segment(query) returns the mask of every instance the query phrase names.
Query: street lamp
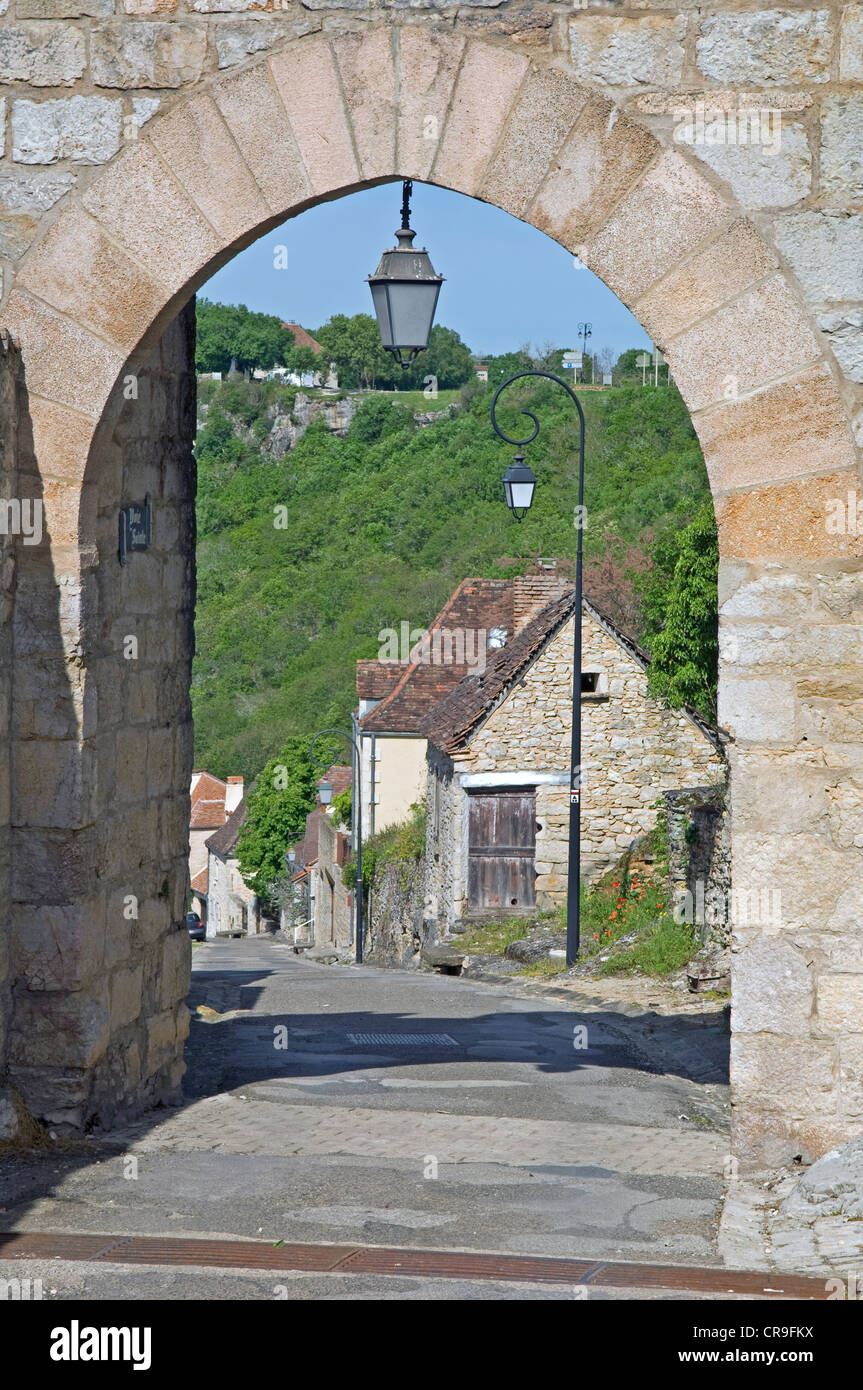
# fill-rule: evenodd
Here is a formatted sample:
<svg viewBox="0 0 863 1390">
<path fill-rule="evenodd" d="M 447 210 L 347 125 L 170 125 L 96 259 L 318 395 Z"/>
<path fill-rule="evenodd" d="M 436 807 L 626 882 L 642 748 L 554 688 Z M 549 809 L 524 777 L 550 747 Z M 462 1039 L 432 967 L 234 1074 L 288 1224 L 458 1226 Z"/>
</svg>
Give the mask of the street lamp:
<svg viewBox="0 0 863 1390">
<path fill-rule="evenodd" d="M 584 369 L 586 365 L 588 339 L 592 336 L 592 322 L 582 322 L 578 324 L 578 335 L 582 338 L 583 344 L 583 373 L 582 380 L 584 380 Z M 592 385 L 596 379 L 592 363 L 591 364 L 591 373 Z"/>
<path fill-rule="evenodd" d="M 315 766 L 329 769 L 336 761 L 336 751 L 330 745 L 324 760 L 316 758 L 314 750 L 318 740 L 329 735 L 335 735 L 347 741 L 352 748 L 352 801 L 353 839 L 356 852 L 356 914 L 355 957 L 357 964 L 361 964 L 363 957 L 363 929 L 362 848 L 362 775 L 360 751 L 352 735 L 342 730 L 332 728 L 321 731 L 313 737 L 309 747 L 309 758 Z M 322 806 L 331 805 L 333 797 L 333 786 L 326 777 L 318 785 L 318 793 Z"/>
<path fill-rule="evenodd" d="M 517 454 L 513 463 L 504 475 L 503 484 L 506 503 L 519 523 L 531 506 L 536 483 L 535 476 L 521 454 Z"/>
<path fill-rule="evenodd" d="M 582 643 L 582 527 L 580 523 L 577 530 L 573 658 L 572 726 L 569 783 L 569 844 L 566 961 L 567 968 L 575 965 L 580 943 L 580 818 L 581 762 L 581 665 Z M 529 409 L 520 411 L 534 422 L 532 433 L 524 439 L 511 438 L 499 428 L 496 418 L 497 401 L 502 392 L 514 382 L 527 377 L 546 378 L 563 388 L 573 401 L 579 416 L 579 456 L 578 517 L 580 522 L 583 515 L 585 436 L 585 416 L 578 397 L 565 381 L 548 372 L 534 369 L 520 372 L 506 380 L 496 391 L 491 404 L 491 421 L 495 431 L 504 441 L 521 449 L 539 434 L 539 421 Z M 532 480 L 530 495 L 531 501 L 535 479 L 519 453 L 507 476 L 517 468 L 524 468 Z M 514 509 L 507 491 L 507 503 Z"/>
<path fill-rule="evenodd" d="M 395 233 L 399 246 L 384 251 L 375 275 L 368 278 L 383 348 L 390 353 L 402 368 L 409 366 L 420 352 L 427 348 L 443 276 L 436 275 L 426 249 L 415 250 L 412 244 L 416 232 L 410 228 L 410 199 L 412 192 L 412 180 L 404 180 L 401 214 L 401 228 Z"/>
</svg>

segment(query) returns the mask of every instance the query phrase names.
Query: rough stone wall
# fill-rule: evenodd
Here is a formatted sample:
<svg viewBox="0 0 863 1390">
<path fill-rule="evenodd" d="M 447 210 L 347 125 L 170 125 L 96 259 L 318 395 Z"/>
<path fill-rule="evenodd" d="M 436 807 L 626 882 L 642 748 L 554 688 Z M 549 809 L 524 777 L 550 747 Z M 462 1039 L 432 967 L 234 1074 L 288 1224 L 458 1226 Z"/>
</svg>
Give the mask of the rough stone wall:
<svg viewBox="0 0 863 1390">
<path fill-rule="evenodd" d="M 604 694 L 582 696 L 582 878 L 595 882 L 636 838 L 653 827 L 664 791 L 709 781 L 724 781 L 726 770 L 722 756 L 703 731 L 685 713 L 667 708 L 647 694 L 647 676 L 643 666 L 586 611 L 583 623 L 583 670 L 598 673 Z M 465 749 L 453 757 L 453 774 L 436 794 L 450 802 L 431 856 L 437 855 L 433 884 L 450 923 L 467 911 L 467 793 L 460 779 L 473 774 L 499 774 L 501 787 L 516 773 L 523 781 L 532 771 L 540 775 L 536 791 L 536 890 L 538 907 L 548 906 L 566 897 L 569 823 L 568 776 L 571 728 L 573 622 L 569 623 L 551 640 L 522 680 L 492 712 Z M 557 774 L 557 782 L 542 782 L 542 775 Z M 433 791 L 429 824 L 434 828 Z"/>
<path fill-rule="evenodd" d="M 11 783 L 11 715 L 13 638 L 12 625 L 16 567 L 17 537 L 5 523 L 0 536 L 0 1140 L 12 1136 L 16 1128 L 13 1107 L 5 1100 L 8 1029 L 10 1014 L 11 960 L 10 943 L 11 856 L 10 847 Z M 0 339 L 0 503 L 19 498 L 18 475 L 19 427 L 27 412 L 20 409 L 19 398 L 23 383 L 20 355 L 12 341 Z"/>
<path fill-rule="evenodd" d="M 784 907 L 780 930 L 752 924 L 735 936 L 732 1080 L 735 1152 L 744 1164 L 808 1158 L 863 1128 L 863 926 L 856 887 L 861 869 L 863 653 L 860 594 L 863 527 L 824 525 L 831 503 L 859 494 L 863 398 L 863 199 L 859 155 L 863 111 L 863 5 L 773 8 L 732 0 L 674 11 L 647 3 L 610 12 L 606 0 L 586 5 L 378 0 L 87 0 L 8 0 L 0 31 L 0 327 L 20 336 L 38 468 L 52 535 L 52 588 L 43 587 L 59 654 L 61 609 L 72 651 L 82 632 L 76 504 L 87 506 L 89 444 L 128 354 L 154 341 L 214 266 L 284 217 L 326 197 L 403 174 L 483 199 L 547 232 L 604 279 L 664 350 L 702 442 L 717 511 L 721 560 L 720 720 L 729 733 L 733 796 L 732 852 L 734 883 L 779 886 Z M 23 853 L 28 902 L 59 881 L 71 900 L 87 900 L 88 880 L 73 881 L 83 833 L 59 816 Z M 735 129 L 759 112 L 781 112 L 781 140 L 716 141 L 717 116 Z M 43 786 L 68 784 L 69 765 L 45 757 Z M 38 685 L 51 741 L 55 707 L 42 671 Z"/>
<path fill-rule="evenodd" d="M 686 920 L 692 922 L 701 945 L 725 951 L 730 944 L 731 905 L 731 866 L 729 825 L 725 788 L 719 785 L 664 792 L 669 868 L 668 878 L 673 901 L 687 912 Z"/>
<path fill-rule="evenodd" d="M 434 939 L 434 931 L 428 920 L 426 889 L 426 867 L 424 861 L 400 860 L 387 863 L 369 896 L 367 920 L 368 959 L 373 963 L 404 968 L 417 968 L 420 963 L 420 949 Z"/>
<path fill-rule="evenodd" d="M 16 876 L 13 903 L 14 1010 L 11 1030 L 10 1073 L 33 1117 L 77 1128 L 178 1095 L 191 948 L 184 922 L 188 889 L 188 835 L 192 737 L 189 690 L 194 608 L 193 309 L 189 306 L 155 347 L 131 358 L 109 401 L 94 444 L 80 521 L 80 569 L 76 582 L 63 581 L 57 601 L 41 552 L 22 566 L 18 593 L 14 707 L 16 790 L 13 837 Z M 152 546 L 119 564 L 118 505 L 152 497 Z M 66 525 L 73 539 L 78 519 L 73 508 Z M 51 773 L 58 763 L 64 771 L 59 786 Z M 64 655 L 56 651 L 56 624 Z"/>
</svg>

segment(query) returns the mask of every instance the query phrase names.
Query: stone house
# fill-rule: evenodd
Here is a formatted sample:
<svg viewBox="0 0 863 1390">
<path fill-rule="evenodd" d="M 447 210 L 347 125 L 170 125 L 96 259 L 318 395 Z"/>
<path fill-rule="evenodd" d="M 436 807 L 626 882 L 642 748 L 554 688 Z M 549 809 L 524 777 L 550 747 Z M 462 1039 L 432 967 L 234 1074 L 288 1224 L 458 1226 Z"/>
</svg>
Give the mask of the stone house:
<svg viewBox="0 0 863 1390">
<path fill-rule="evenodd" d="M 259 898 L 243 881 L 235 849 L 248 808 L 244 797 L 229 816 L 222 827 L 212 834 L 206 841 L 208 853 L 208 876 L 206 934 L 207 938 L 229 935 L 255 935 L 262 929 Z"/>
<path fill-rule="evenodd" d="M 566 894 L 574 593 L 571 588 L 529 620 L 504 648 L 490 657 L 483 675 L 467 677 L 431 711 L 421 727 L 428 740 L 429 765 L 427 855 L 430 916 L 444 928 L 464 918 L 516 914 L 562 900 Z M 669 709 L 647 693 L 647 656 L 585 599 L 583 606 L 582 708 L 582 876 L 594 882 L 636 838 L 655 825 L 658 800 L 666 790 L 722 782 L 727 772 L 717 735 L 691 711 Z"/>
<path fill-rule="evenodd" d="M 565 590 L 568 581 L 549 568 L 511 580 L 464 579 L 427 629 L 415 629 L 404 621 L 398 643 L 403 659 L 357 661 L 358 732 L 361 751 L 363 834 L 368 836 L 406 818 L 412 804 L 425 798 L 427 774 L 427 741 L 421 725 L 430 711 L 466 677 L 484 670 L 488 659 L 545 604 Z"/>
<path fill-rule="evenodd" d="M 189 871 L 193 908 L 206 924 L 208 883 L 208 855 L 206 841 L 213 832 L 223 826 L 243 797 L 244 780 L 242 776 L 230 777 L 224 781 L 201 769 L 195 769 L 192 774 L 190 788 Z"/>
</svg>

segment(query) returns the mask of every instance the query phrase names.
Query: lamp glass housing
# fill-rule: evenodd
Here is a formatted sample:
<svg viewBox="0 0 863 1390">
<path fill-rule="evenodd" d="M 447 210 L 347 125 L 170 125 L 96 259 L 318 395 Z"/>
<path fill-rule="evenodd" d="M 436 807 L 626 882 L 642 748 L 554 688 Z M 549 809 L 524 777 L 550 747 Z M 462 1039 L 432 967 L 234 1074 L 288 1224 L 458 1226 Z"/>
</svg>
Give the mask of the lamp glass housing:
<svg viewBox="0 0 863 1390">
<path fill-rule="evenodd" d="M 384 252 L 375 275 L 368 278 L 382 345 L 404 367 L 409 365 L 419 353 L 427 348 L 443 277 L 436 275 L 427 252 L 413 249 L 414 230 L 404 227 L 395 233 L 399 243 L 397 247 Z"/>
<path fill-rule="evenodd" d="M 517 455 L 513 463 L 508 469 L 503 480 L 506 503 L 517 519 L 521 520 L 532 504 L 536 483 L 536 479 L 530 467 L 526 464 L 522 455 Z"/>
</svg>

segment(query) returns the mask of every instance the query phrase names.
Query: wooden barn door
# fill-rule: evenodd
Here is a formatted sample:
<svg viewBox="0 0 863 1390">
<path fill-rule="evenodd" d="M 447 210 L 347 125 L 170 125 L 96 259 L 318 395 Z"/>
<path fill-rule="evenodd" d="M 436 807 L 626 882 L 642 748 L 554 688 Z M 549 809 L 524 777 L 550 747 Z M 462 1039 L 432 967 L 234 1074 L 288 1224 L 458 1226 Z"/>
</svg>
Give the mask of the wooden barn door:
<svg viewBox="0 0 863 1390">
<path fill-rule="evenodd" d="M 484 912 L 497 910 L 510 912 L 533 908 L 535 904 L 535 789 L 469 793 L 469 906 L 471 911 Z"/>
</svg>

